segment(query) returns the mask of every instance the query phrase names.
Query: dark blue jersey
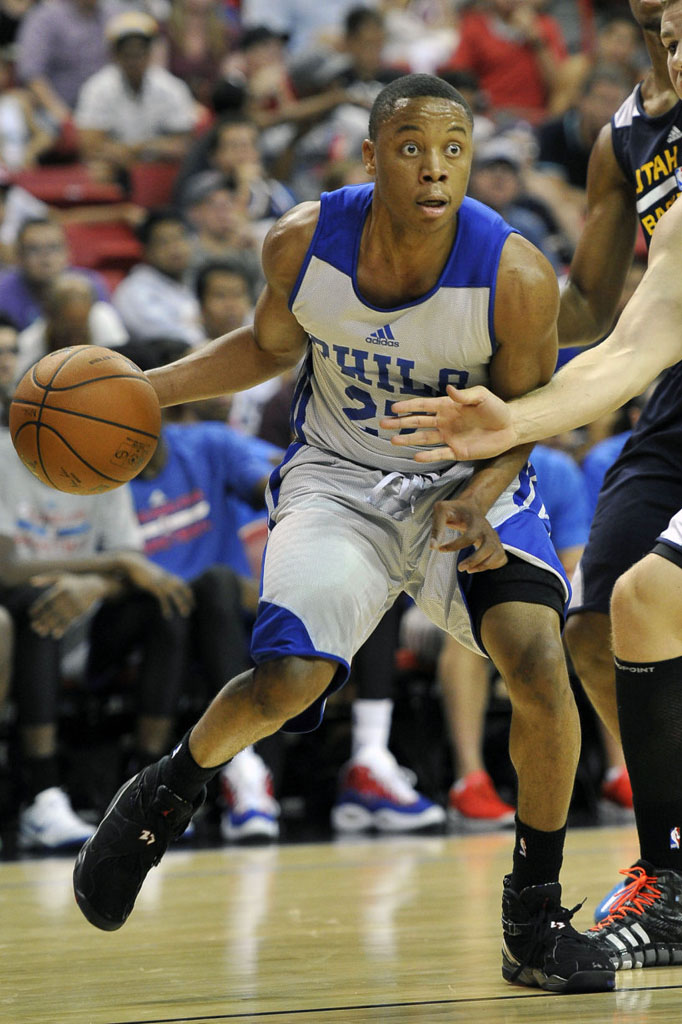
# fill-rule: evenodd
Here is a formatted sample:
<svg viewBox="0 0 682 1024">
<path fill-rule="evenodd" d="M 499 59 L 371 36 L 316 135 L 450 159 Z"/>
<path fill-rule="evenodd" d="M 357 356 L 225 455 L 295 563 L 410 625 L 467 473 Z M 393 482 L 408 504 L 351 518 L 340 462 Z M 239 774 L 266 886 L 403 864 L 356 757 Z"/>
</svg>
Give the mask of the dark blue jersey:
<svg viewBox="0 0 682 1024">
<path fill-rule="evenodd" d="M 678 102 L 667 112 L 657 117 L 650 117 L 645 113 L 641 98 L 641 86 L 638 85 L 612 118 L 612 142 L 616 158 L 626 178 L 634 184 L 637 211 L 648 245 L 656 223 L 682 192 L 682 102 Z"/>
<path fill-rule="evenodd" d="M 650 117 L 645 113 L 641 98 L 641 89 L 638 85 L 612 118 L 612 138 L 615 155 L 625 176 L 634 186 L 637 211 L 648 244 L 656 223 L 682 192 L 682 101 L 674 105 L 668 112 L 657 117 Z M 620 475 L 635 475 L 663 480 L 671 473 L 679 474 L 682 460 L 682 361 L 666 371 L 617 461 L 605 477 L 604 492 Z"/>
</svg>

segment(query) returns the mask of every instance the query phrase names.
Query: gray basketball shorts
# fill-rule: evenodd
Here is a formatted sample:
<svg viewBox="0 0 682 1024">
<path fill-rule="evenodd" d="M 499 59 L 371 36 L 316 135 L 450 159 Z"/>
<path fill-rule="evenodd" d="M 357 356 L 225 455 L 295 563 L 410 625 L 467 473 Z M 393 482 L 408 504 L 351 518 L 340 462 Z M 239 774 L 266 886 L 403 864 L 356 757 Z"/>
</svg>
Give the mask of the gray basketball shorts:
<svg viewBox="0 0 682 1024">
<path fill-rule="evenodd" d="M 472 474 L 469 466 L 458 463 L 444 473 L 387 473 L 358 465 L 302 444 L 274 475 L 267 495 L 271 527 L 263 561 L 259 608 L 252 634 L 251 654 L 255 664 L 286 656 L 321 657 L 339 664 L 329 694 L 346 682 L 352 658 L 402 591 L 407 593 L 434 623 L 470 649 L 480 652 L 473 630 L 457 567 L 458 554 L 430 550 L 430 539 L 434 504 L 455 496 Z M 549 538 L 549 531 L 517 479 L 500 497 L 487 515 L 507 550 L 557 576 L 568 599 L 568 585 Z M 285 728 L 302 732 L 319 724 L 324 704 L 324 697 Z"/>
</svg>

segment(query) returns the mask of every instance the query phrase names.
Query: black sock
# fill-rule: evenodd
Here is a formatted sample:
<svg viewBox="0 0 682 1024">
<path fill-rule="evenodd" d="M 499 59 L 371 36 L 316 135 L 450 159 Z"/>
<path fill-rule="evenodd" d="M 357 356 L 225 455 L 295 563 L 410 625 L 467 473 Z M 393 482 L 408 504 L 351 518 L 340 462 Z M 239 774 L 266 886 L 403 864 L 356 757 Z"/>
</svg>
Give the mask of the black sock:
<svg viewBox="0 0 682 1024">
<path fill-rule="evenodd" d="M 39 793 L 45 790 L 59 785 L 59 770 L 58 759 L 56 755 L 51 755 L 46 757 L 26 757 L 24 763 L 26 786 L 26 794 L 28 801 L 32 802 Z"/>
<path fill-rule="evenodd" d="M 631 662 L 615 659 L 617 703 L 622 743 L 633 791 L 633 800 L 642 858 L 656 867 L 682 871 L 682 856 L 680 837 L 682 826 L 682 778 L 680 774 L 680 757 L 682 753 L 682 657 L 648 663 Z"/>
<path fill-rule="evenodd" d="M 558 881 L 563 858 L 563 852 L 566 829 L 565 825 L 560 829 L 548 832 L 536 830 L 520 821 L 517 815 L 515 822 L 516 830 L 511 879 L 511 887 L 518 893 L 529 886 L 553 883 Z"/>
<path fill-rule="evenodd" d="M 190 729 L 171 753 L 162 759 L 161 778 L 164 784 L 176 794 L 189 802 L 194 802 L 206 784 L 219 772 L 223 765 L 206 768 L 199 766 L 190 752 L 189 743 Z"/>
</svg>

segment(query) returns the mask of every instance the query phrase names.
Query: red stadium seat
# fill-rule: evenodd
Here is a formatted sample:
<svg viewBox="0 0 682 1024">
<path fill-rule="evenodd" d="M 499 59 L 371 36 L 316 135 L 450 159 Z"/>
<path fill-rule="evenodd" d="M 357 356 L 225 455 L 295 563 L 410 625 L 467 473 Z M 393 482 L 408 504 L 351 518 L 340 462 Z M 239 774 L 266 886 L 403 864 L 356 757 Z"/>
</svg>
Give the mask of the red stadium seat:
<svg viewBox="0 0 682 1024">
<path fill-rule="evenodd" d="M 130 169 L 130 201 L 147 209 L 166 205 L 171 202 L 173 187 L 181 164 L 175 162 L 153 162 L 147 163 L 141 162 L 133 165 Z"/>
<path fill-rule="evenodd" d="M 69 245 L 71 262 L 75 265 L 97 270 L 103 273 L 115 272 L 123 275 L 141 259 L 142 251 L 141 246 L 130 226 L 124 221 L 107 222 L 94 220 L 91 222 L 66 225 L 65 230 Z"/>
<path fill-rule="evenodd" d="M 112 183 L 100 183 L 92 179 L 86 165 L 76 163 L 70 164 L 38 167 L 18 172 L 12 176 L 12 181 L 49 205 L 64 207 L 76 205 L 113 203 L 122 201 L 125 197 L 120 186 Z"/>
</svg>

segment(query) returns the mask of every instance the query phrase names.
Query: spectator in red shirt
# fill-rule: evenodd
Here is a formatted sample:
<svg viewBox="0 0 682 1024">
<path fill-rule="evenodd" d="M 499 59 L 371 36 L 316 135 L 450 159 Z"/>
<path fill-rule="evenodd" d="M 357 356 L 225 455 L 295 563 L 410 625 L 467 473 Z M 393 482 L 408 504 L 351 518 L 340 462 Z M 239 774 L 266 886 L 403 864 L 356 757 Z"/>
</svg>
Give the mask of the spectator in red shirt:
<svg viewBox="0 0 682 1024">
<path fill-rule="evenodd" d="M 560 26 L 553 17 L 539 12 L 533 0 L 482 0 L 461 15 L 460 40 L 447 69 L 467 70 L 475 74 L 488 97 L 493 112 L 526 118 L 535 122 L 542 119 L 546 113 L 556 79 L 557 68 L 567 55 L 566 46 Z"/>
</svg>

